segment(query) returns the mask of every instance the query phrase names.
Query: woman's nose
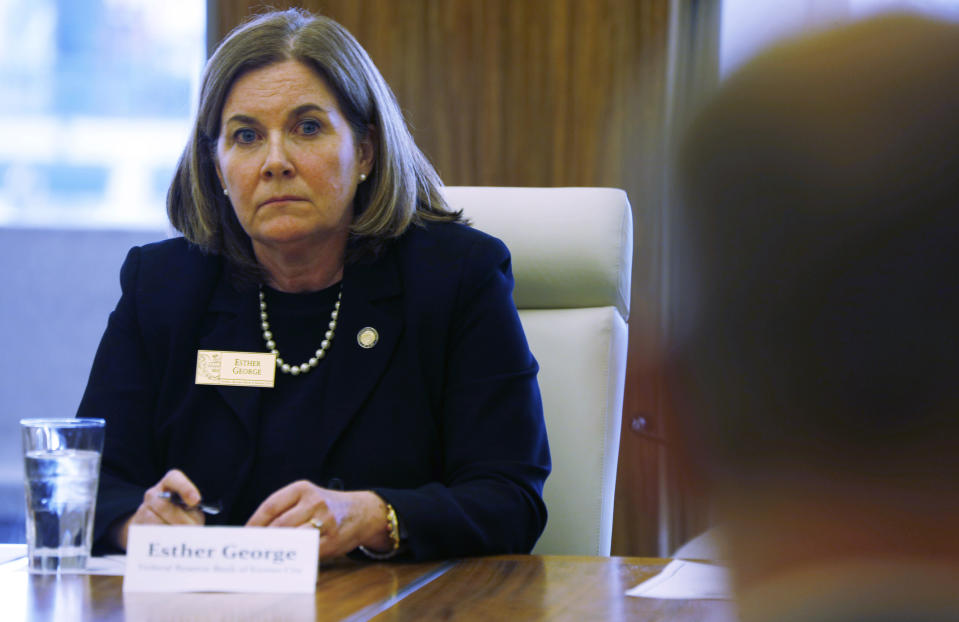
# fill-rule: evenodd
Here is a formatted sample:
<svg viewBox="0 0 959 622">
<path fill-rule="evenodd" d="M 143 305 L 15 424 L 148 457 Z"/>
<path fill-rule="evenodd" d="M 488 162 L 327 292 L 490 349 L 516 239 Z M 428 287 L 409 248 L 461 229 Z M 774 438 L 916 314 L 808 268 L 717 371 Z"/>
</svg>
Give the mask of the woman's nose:
<svg viewBox="0 0 959 622">
<path fill-rule="evenodd" d="M 288 177 L 292 176 L 294 172 L 294 168 L 282 140 L 275 139 L 269 141 L 266 156 L 261 171 L 262 175 L 267 178 L 278 177 Z"/>
</svg>

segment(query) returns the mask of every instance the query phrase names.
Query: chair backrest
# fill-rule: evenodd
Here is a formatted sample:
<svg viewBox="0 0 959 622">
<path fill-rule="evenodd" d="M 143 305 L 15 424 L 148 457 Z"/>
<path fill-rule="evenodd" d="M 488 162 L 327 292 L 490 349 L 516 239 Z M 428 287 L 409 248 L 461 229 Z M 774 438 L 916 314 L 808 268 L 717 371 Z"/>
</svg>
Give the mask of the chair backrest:
<svg viewBox="0 0 959 622">
<path fill-rule="evenodd" d="M 540 366 L 539 378 L 554 468 L 545 485 L 544 497 L 550 515 L 546 529 L 533 552 L 539 554 L 608 555 L 610 550 L 626 362 L 632 247 L 631 209 L 625 192 L 616 189 L 596 188 L 446 187 L 444 194 L 453 208 L 462 209 L 475 227 L 501 239 L 510 248 L 515 281 L 514 298 L 532 351 Z"/>
</svg>

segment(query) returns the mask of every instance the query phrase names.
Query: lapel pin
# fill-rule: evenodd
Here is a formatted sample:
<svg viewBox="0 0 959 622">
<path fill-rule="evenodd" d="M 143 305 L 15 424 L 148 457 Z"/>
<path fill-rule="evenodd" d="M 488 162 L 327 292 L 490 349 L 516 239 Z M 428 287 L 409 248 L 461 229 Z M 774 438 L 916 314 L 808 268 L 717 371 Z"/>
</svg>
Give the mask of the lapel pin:
<svg viewBox="0 0 959 622">
<path fill-rule="evenodd" d="M 364 327 L 357 334 L 357 342 L 359 346 L 365 349 L 373 348 L 377 344 L 379 337 L 377 330 L 372 327 Z"/>
</svg>

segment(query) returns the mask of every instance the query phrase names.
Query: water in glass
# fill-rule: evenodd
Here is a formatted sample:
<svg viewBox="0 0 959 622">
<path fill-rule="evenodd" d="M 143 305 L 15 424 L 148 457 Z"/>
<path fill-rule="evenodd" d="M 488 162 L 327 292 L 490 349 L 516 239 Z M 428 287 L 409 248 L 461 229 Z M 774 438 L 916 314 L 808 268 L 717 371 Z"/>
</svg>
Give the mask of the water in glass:
<svg viewBox="0 0 959 622">
<path fill-rule="evenodd" d="M 99 469 L 100 454 L 96 451 L 68 449 L 54 450 L 35 450 L 27 452 L 25 456 L 27 515 L 27 541 L 31 554 L 30 567 L 33 572 L 55 572 L 65 570 L 84 569 L 92 541 L 92 528 Z"/>
</svg>

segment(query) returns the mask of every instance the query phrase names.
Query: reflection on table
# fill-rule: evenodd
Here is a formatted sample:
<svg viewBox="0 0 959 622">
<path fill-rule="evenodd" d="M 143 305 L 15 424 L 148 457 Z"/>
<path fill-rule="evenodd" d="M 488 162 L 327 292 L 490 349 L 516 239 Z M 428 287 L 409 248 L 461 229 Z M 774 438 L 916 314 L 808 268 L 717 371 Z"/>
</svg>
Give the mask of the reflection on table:
<svg viewBox="0 0 959 622">
<path fill-rule="evenodd" d="M 735 618 L 732 602 L 716 600 L 662 600 L 628 597 L 625 591 L 658 573 L 669 560 L 646 558 L 537 556 L 520 555 L 487 557 L 441 562 L 401 564 L 358 562 L 346 559 L 322 565 L 315 595 L 195 593 L 167 594 L 123 594 L 122 577 L 97 575 L 33 575 L 0 564 L 0 602 L 4 603 L 3 619 L 46 620 L 297 620 L 482 620 L 648 620 L 732 622 Z"/>
</svg>

